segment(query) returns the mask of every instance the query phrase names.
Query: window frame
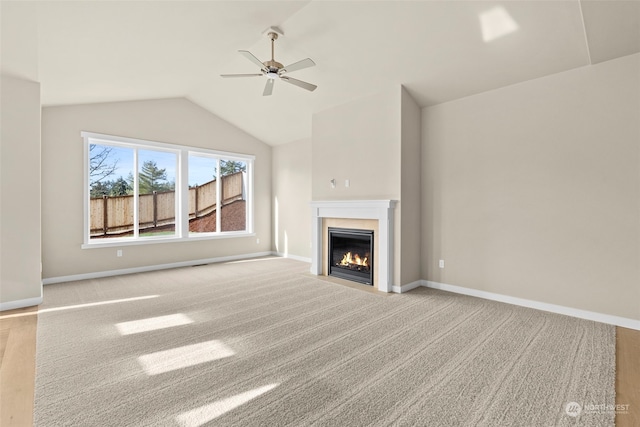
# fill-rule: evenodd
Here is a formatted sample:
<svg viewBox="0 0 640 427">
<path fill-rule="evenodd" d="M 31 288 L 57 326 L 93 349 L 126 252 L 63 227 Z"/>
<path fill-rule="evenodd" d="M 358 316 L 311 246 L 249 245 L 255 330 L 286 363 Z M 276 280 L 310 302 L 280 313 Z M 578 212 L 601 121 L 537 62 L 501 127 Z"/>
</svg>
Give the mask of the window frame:
<svg viewBox="0 0 640 427">
<path fill-rule="evenodd" d="M 93 248 L 178 242 L 219 239 L 255 236 L 254 227 L 254 155 L 235 153 L 190 146 L 165 143 L 161 142 L 82 131 L 84 153 L 83 158 L 84 179 L 83 192 L 83 249 Z M 90 185 L 89 174 L 90 148 L 92 144 L 129 148 L 134 149 L 134 163 L 133 167 L 134 183 L 134 201 L 138 201 L 139 189 L 138 177 L 139 171 L 138 150 L 150 150 L 174 153 L 176 157 L 176 168 L 175 187 L 176 209 L 175 235 L 167 236 L 139 236 L 139 228 L 138 219 L 139 203 L 134 203 L 134 235 L 127 237 L 116 237 L 105 239 L 90 239 Z M 237 231 L 221 231 L 219 226 L 214 232 L 189 233 L 189 159 L 190 155 L 205 157 L 216 159 L 219 166 L 221 160 L 234 160 L 244 162 L 246 166 L 246 178 L 245 182 L 246 194 L 246 225 L 245 230 Z M 220 207 L 220 191 L 216 193 L 217 202 Z M 217 186 L 220 186 L 221 177 L 217 177 Z"/>
</svg>

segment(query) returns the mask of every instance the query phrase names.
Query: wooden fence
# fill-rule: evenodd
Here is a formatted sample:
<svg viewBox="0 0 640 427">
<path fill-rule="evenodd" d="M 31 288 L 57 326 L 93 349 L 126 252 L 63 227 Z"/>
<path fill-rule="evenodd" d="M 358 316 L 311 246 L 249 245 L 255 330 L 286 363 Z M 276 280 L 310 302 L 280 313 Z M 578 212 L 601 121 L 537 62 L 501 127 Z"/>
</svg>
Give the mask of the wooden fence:
<svg viewBox="0 0 640 427">
<path fill-rule="evenodd" d="M 134 198 L 132 194 L 125 196 L 106 196 L 90 199 L 90 237 L 96 237 L 129 233 L 133 230 L 134 210 Z M 154 192 L 150 194 L 139 195 L 139 230 L 145 230 L 175 224 L 175 191 L 168 191 L 164 192 Z M 204 184 L 189 189 L 189 220 L 208 215 L 216 210 L 216 201 L 217 183 L 215 179 Z M 244 176 L 243 171 L 228 175 L 221 178 L 221 204 L 225 205 L 237 200 L 244 200 Z"/>
</svg>

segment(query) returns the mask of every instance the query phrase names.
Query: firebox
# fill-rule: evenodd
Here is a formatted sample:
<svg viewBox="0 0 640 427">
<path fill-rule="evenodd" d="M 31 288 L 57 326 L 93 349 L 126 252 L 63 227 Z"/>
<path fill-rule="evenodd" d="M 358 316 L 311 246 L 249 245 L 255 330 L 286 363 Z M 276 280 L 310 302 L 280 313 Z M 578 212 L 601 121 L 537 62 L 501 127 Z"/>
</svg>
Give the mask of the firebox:
<svg viewBox="0 0 640 427">
<path fill-rule="evenodd" d="M 369 285 L 373 285 L 373 230 L 367 230 L 351 229 L 330 227 L 328 229 L 328 275 L 342 278 L 362 283 Z"/>
</svg>

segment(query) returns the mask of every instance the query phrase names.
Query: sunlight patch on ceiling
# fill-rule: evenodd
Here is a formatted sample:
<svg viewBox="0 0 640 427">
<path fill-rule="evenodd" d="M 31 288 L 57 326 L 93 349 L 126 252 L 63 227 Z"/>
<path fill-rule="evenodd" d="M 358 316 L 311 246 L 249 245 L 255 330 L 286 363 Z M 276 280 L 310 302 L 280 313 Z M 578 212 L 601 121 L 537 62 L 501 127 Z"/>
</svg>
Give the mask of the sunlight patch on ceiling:
<svg viewBox="0 0 640 427">
<path fill-rule="evenodd" d="M 177 314 L 169 315 L 143 319 L 119 323 L 115 325 L 121 335 L 128 335 L 162 329 L 189 324 L 193 323 L 193 320 L 183 314 L 179 313 Z"/>
<path fill-rule="evenodd" d="M 184 413 L 177 416 L 176 420 L 181 427 L 199 427 L 228 412 L 271 390 L 278 386 L 280 383 L 274 383 L 238 394 L 228 398 L 219 400 Z"/>
<path fill-rule="evenodd" d="M 204 342 L 149 354 L 138 357 L 138 361 L 144 370 L 149 375 L 155 375 L 176 370 L 232 356 L 236 353 L 221 341 L 215 340 Z"/>
<path fill-rule="evenodd" d="M 38 313 L 52 312 L 73 309 L 93 307 L 102 305 L 106 305 L 127 302 L 139 301 L 142 300 L 156 298 L 160 295 L 150 295 L 148 296 L 136 297 L 124 299 L 112 300 L 90 303 L 74 305 L 58 307 L 42 309 L 38 309 Z"/>
<path fill-rule="evenodd" d="M 482 35 L 484 42 L 489 42 L 519 30 L 519 26 L 506 10 L 500 5 L 480 14 L 480 20 Z"/>
</svg>

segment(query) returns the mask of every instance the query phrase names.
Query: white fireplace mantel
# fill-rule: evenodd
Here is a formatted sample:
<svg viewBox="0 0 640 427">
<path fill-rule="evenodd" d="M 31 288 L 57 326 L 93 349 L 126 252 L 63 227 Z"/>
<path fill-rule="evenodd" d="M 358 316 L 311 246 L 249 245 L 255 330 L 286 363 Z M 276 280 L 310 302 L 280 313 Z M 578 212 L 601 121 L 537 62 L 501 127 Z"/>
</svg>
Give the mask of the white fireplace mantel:
<svg viewBox="0 0 640 427">
<path fill-rule="evenodd" d="M 311 274 L 322 275 L 322 248 L 322 218 L 378 219 L 378 260 L 376 261 L 378 270 L 378 291 L 391 292 L 393 279 L 393 232 L 395 200 L 342 200 L 338 201 L 314 201 L 310 202 L 312 213 L 312 239 Z"/>
</svg>

